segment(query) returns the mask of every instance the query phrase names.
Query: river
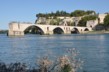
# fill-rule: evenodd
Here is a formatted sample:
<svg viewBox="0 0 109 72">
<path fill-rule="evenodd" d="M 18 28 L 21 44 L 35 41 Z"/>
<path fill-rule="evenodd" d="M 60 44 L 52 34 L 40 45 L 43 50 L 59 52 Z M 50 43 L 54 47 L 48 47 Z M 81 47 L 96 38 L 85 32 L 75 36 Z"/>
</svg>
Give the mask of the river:
<svg viewBox="0 0 109 72">
<path fill-rule="evenodd" d="M 78 52 L 79 50 L 79 57 L 84 61 L 83 68 L 85 71 L 90 72 L 109 72 L 109 34 L 81 34 L 63 35 L 27 35 L 20 37 L 9 37 L 4 34 L 0 34 L 0 61 L 7 63 L 7 64 L 17 62 L 21 62 L 26 63 L 31 66 L 33 66 L 36 62 L 37 58 L 42 57 L 48 54 L 48 55 L 53 54 L 51 55 L 59 56 L 63 54 L 65 49 L 70 48 L 75 48 Z"/>
</svg>

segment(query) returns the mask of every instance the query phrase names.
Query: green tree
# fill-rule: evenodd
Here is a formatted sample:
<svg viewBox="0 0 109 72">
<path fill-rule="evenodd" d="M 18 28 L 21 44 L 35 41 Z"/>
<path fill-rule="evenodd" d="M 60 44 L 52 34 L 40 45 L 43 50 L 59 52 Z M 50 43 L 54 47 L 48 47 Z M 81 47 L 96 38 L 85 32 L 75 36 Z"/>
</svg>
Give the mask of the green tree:
<svg viewBox="0 0 109 72">
<path fill-rule="evenodd" d="M 45 17 L 46 15 L 47 14 L 40 13 L 35 15 L 37 16 L 35 17 Z"/>
<path fill-rule="evenodd" d="M 75 26 L 75 23 L 70 21 L 68 21 L 67 24 L 69 26 Z"/>
<path fill-rule="evenodd" d="M 78 24 L 78 26 L 82 26 L 85 27 L 86 25 L 87 20 L 85 19 L 81 19 Z"/>
<path fill-rule="evenodd" d="M 87 13 L 83 10 L 76 10 L 73 12 L 71 12 L 71 16 L 76 17 L 83 16 Z"/>
<path fill-rule="evenodd" d="M 97 15 L 88 15 L 90 16 L 86 16 L 81 19 L 78 24 L 78 26 L 86 26 L 86 22 L 90 20 L 96 20 L 97 19 Z"/>
<path fill-rule="evenodd" d="M 59 24 L 62 20 L 58 18 L 56 20 L 56 24 L 59 25 Z"/>
<path fill-rule="evenodd" d="M 104 25 L 106 30 L 108 30 L 109 28 L 108 29 L 109 25 L 109 14 L 107 14 L 104 19 Z"/>
<path fill-rule="evenodd" d="M 53 19 L 50 20 L 50 25 L 56 25 L 56 21 Z"/>
<path fill-rule="evenodd" d="M 71 26 L 75 26 L 75 22 L 71 22 Z"/>
<path fill-rule="evenodd" d="M 36 17 L 45 17 L 49 18 L 47 17 L 60 16 L 72 16 L 76 17 L 81 16 L 93 14 L 93 13 L 96 14 L 95 11 L 91 10 L 86 11 L 82 10 L 76 10 L 73 12 L 69 13 L 65 11 L 62 10 L 62 11 L 57 10 L 56 12 L 46 13 L 47 14 L 42 13 L 36 14 Z"/>
<path fill-rule="evenodd" d="M 95 15 L 96 14 L 95 11 L 90 10 L 86 11 L 82 10 L 76 10 L 73 12 L 71 12 L 70 16 L 77 17 L 86 15 L 90 15 L 94 14 Z"/>
<path fill-rule="evenodd" d="M 71 66 L 69 64 L 65 64 L 64 67 L 63 67 L 61 72 L 71 72 Z"/>
<path fill-rule="evenodd" d="M 70 16 L 70 13 L 67 12 L 62 10 L 63 11 L 61 11 L 57 10 L 59 11 L 48 13 L 45 14 L 43 13 L 36 14 L 36 17 L 47 17 L 48 19 L 48 17 L 61 16 Z"/>
<path fill-rule="evenodd" d="M 87 15 L 94 14 L 95 16 L 96 12 L 92 10 L 88 10 L 87 12 L 86 10 Z"/>
</svg>

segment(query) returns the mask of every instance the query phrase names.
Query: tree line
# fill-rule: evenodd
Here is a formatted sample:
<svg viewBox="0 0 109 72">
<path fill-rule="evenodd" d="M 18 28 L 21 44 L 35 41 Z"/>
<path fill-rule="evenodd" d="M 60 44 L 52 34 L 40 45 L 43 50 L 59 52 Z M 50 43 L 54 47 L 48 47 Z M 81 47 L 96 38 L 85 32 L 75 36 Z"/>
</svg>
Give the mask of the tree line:
<svg viewBox="0 0 109 72">
<path fill-rule="evenodd" d="M 92 10 L 86 10 L 88 11 L 80 10 L 76 10 L 73 12 L 69 13 L 65 11 L 61 10 L 63 11 L 59 11 L 58 9 L 58 11 L 44 14 L 45 13 L 40 13 L 36 14 L 36 17 L 47 17 L 45 18 L 52 17 L 61 16 L 74 17 L 84 16 L 85 15 L 96 14 L 96 12 Z"/>
</svg>

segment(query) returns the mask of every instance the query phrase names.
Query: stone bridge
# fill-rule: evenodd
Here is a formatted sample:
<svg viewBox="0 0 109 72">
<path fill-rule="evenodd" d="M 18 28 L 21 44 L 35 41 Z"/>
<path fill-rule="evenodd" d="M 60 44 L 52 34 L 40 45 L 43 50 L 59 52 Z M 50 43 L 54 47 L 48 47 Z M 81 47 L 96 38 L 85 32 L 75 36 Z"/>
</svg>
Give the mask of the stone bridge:
<svg viewBox="0 0 109 72">
<path fill-rule="evenodd" d="M 22 23 L 12 22 L 14 23 L 10 23 L 9 26 L 9 30 L 8 35 L 11 36 L 20 36 L 26 34 L 27 30 L 29 32 L 31 32 L 31 29 L 29 28 L 36 28 L 36 33 L 41 34 L 48 35 L 57 33 L 58 34 L 64 34 L 79 33 L 84 33 L 90 31 L 92 31 L 92 28 L 85 27 L 81 27 L 69 26 L 57 25 L 59 26 L 55 25 L 48 25 L 34 24 L 26 23 Z"/>
</svg>

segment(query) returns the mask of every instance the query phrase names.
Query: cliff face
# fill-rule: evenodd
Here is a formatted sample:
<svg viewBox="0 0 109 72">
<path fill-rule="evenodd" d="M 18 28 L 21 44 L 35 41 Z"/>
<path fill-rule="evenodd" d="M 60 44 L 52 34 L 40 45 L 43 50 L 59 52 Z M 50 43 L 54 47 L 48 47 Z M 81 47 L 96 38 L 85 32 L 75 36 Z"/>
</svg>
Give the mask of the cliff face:
<svg viewBox="0 0 109 72">
<path fill-rule="evenodd" d="M 45 17 L 40 17 L 36 20 L 35 24 L 46 24 L 46 20 L 47 21 Z"/>
<path fill-rule="evenodd" d="M 53 18 L 55 17 L 50 17 L 48 18 L 44 17 L 40 17 L 36 20 L 35 24 L 44 24 L 57 25 L 65 25 L 66 22 L 66 25 L 71 26 L 77 26 L 80 20 L 84 17 L 86 16 L 76 17 L 70 17 L 60 16 L 56 16 L 58 17 Z M 98 15 L 99 21 L 98 19 L 94 20 L 91 20 L 87 21 L 86 26 L 94 28 L 98 23 L 103 23 L 104 19 L 107 14 L 100 14 Z"/>
<path fill-rule="evenodd" d="M 78 21 L 78 23 L 80 19 L 81 21 L 81 17 L 57 17 L 55 18 L 51 17 L 47 18 L 43 17 L 39 17 L 35 22 L 35 24 L 44 24 L 57 25 L 62 25 L 66 22 L 70 24 L 71 24 Z"/>
</svg>

